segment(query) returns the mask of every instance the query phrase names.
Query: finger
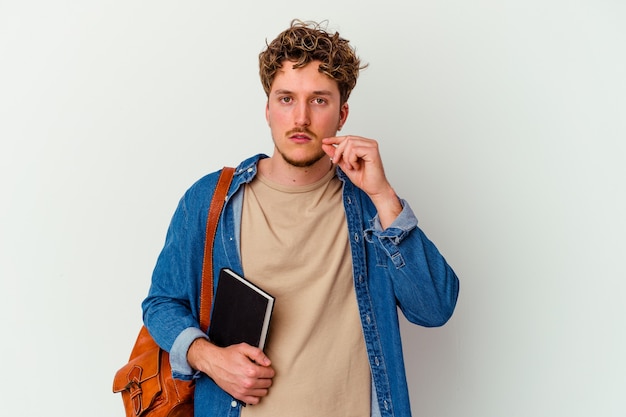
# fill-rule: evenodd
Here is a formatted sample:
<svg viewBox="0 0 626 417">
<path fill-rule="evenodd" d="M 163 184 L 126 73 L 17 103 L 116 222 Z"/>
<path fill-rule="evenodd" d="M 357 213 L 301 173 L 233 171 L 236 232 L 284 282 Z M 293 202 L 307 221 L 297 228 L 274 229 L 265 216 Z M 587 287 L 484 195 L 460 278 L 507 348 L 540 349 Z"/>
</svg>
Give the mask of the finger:
<svg viewBox="0 0 626 417">
<path fill-rule="evenodd" d="M 335 146 L 327 144 L 322 144 L 322 149 L 330 158 L 330 159 L 334 161 L 335 157 L 335 150 L 336 150 Z"/>
<path fill-rule="evenodd" d="M 333 136 L 335 137 L 330 137 L 322 139 L 322 143 L 324 144 L 333 145 L 337 145 L 344 141 L 348 137 L 346 136 Z"/>
<path fill-rule="evenodd" d="M 267 395 L 267 392 L 261 395 L 255 396 L 249 395 L 251 396 L 244 396 L 240 398 L 234 397 L 241 401 L 245 404 L 250 405 L 254 405 L 258 404 L 261 400 L 261 398 Z"/>
<path fill-rule="evenodd" d="M 270 378 L 254 377 L 256 378 L 247 378 L 243 381 L 238 390 L 239 392 L 234 396 L 245 403 L 250 404 L 255 404 L 259 402 L 261 398 L 268 395 L 269 389 L 272 385 L 272 379 Z M 259 369 L 269 369 L 267 368 L 263 368 L 259 367 Z"/>
<path fill-rule="evenodd" d="M 349 160 L 350 169 L 353 170 L 359 170 L 361 167 L 361 159 L 356 154 L 352 154 Z"/>
<path fill-rule="evenodd" d="M 271 365 L 271 361 L 264 353 L 261 349 L 252 346 L 247 344 L 242 344 L 242 350 L 244 354 L 252 361 L 257 364 L 266 367 Z"/>
<path fill-rule="evenodd" d="M 344 141 L 341 145 L 341 159 L 343 162 L 342 167 L 349 170 L 354 170 L 359 165 L 358 158 L 358 154 L 357 154 L 353 139 L 349 138 L 349 140 Z"/>
<path fill-rule="evenodd" d="M 249 392 L 235 393 L 231 394 L 235 398 L 245 404 L 258 404 L 263 397 L 267 396 L 270 391 L 266 389 L 264 390 L 257 390 L 253 392 Z"/>
<path fill-rule="evenodd" d="M 322 148 L 324 151 L 331 159 L 334 163 L 338 163 L 340 161 L 342 153 L 342 142 L 343 144 L 348 136 L 343 136 L 341 137 L 330 137 L 322 139 Z"/>
</svg>

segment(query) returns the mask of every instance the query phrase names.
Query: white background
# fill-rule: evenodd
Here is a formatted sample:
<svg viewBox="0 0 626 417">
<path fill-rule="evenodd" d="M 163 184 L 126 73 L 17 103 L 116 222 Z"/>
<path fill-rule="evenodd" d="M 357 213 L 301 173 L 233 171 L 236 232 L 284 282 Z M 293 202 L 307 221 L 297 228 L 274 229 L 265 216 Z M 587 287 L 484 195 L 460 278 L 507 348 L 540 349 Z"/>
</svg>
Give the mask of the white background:
<svg viewBox="0 0 626 417">
<path fill-rule="evenodd" d="M 363 60 L 370 63 L 351 98 L 351 115 L 343 132 L 379 139 L 388 175 L 399 194 L 410 201 L 426 234 L 435 242 L 461 278 L 461 294 L 455 316 L 441 329 L 425 329 L 402 323 L 413 414 L 432 417 L 551 417 L 626 416 L 626 308 L 625 223 L 626 85 L 626 3 L 620 0 L 343 1 L 325 0 L 310 3 L 286 1 L 212 2 L 208 1 L 0 1 L 0 302 L 1 344 L 0 416 L 123 416 L 120 396 L 111 393 L 112 375 L 125 362 L 140 325 L 140 307 L 173 210 L 184 190 L 200 176 L 257 152 L 272 152 L 271 140 L 264 118 L 265 98 L 257 76 L 257 53 L 295 18 L 323 20 L 353 42 Z"/>
</svg>

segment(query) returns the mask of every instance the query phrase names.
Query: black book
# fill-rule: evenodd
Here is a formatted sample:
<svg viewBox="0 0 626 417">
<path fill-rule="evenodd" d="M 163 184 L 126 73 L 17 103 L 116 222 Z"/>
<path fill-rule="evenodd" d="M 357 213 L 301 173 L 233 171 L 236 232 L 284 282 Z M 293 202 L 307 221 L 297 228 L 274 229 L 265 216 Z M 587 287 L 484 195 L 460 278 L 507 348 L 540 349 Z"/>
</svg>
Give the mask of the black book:
<svg viewBox="0 0 626 417">
<path fill-rule="evenodd" d="M 274 297 L 228 268 L 221 268 L 217 286 L 208 337 L 217 346 L 224 347 L 243 342 L 263 349 L 267 338 L 274 301 Z"/>
</svg>

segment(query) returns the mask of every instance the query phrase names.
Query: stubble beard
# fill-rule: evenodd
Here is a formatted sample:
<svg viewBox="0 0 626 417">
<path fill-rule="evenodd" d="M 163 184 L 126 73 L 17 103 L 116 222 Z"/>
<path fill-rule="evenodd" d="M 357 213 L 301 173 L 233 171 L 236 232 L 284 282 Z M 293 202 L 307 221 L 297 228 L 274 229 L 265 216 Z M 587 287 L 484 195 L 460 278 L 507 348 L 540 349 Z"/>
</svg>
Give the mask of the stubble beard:
<svg viewBox="0 0 626 417">
<path fill-rule="evenodd" d="M 277 149 L 279 153 L 285 162 L 292 166 L 299 168 L 307 168 L 312 166 L 326 156 L 326 153 L 322 150 L 317 154 L 307 159 L 303 160 L 298 160 L 291 158 L 283 152 L 278 148 Z"/>
</svg>

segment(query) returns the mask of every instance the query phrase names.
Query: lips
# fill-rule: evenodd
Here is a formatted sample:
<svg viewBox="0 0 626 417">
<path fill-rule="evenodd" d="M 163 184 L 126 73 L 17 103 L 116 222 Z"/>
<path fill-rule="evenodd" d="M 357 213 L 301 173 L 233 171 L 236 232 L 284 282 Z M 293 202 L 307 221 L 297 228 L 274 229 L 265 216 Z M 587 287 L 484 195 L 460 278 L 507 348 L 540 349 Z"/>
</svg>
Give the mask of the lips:
<svg viewBox="0 0 626 417">
<path fill-rule="evenodd" d="M 290 140 L 297 143 L 304 143 L 309 142 L 313 139 L 307 134 L 303 133 L 294 133 L 289 136 Z"/>
</svg>

